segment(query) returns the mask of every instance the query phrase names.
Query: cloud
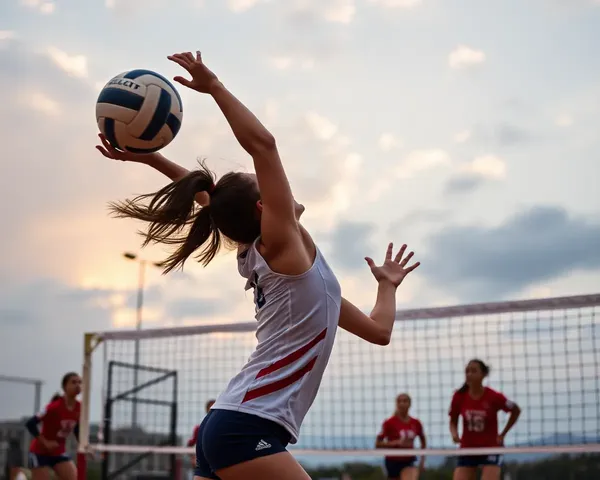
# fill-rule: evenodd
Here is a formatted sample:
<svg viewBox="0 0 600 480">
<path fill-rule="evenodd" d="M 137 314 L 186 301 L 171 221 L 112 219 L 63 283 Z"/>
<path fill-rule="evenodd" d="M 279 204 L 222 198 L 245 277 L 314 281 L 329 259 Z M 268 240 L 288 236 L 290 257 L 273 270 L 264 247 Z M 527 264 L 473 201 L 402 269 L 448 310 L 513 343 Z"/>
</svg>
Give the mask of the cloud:
<svg viewBox="0 0 600 480">
<path fill-rule="evenodd" d="M 253 8 L 259 3 L 265 0 L 227 0 L 227 5 L 230 11 L 237 13 L 242 13 Z"/>
<path fill-rule="evenodd" d="M 59 116 L 62 112 L 61 108 L 58 102 L 49 96 L 42 92 L 36 91 L 26 91 L 20 97 L 20 101 L 24 106 L 33 110 L 51 117 Z"/>
<path fill-rule="evenodd" d="M 495 226 L 470 225 L 446 227 L 431 235 L 427 240 L 429 254 L 423 260 L 422 274 L 431 282 L 448 292 L 458 295 L 463 301 L 480 300 L 493 300 L 517 293 L 523 289 L 540 282 L 553 279 L 573 271 L 592 271 L 600 269 L 600 250 L 597 245 L 600 234 L 600 223 L 571 215 L 564 208 L 552 206 L 534 206 L 509 218 L 505 223 Z"/>
<path fill-rule="evenodd" d="M 356 12 L 356 7 L 355 0 L 291 0 L 285 4 L 287 9 L 286 16 L 291 23 L 295 25 L 304 27 L 313 26 L 320 21 L 345 25 L 351 23 L 354 19 Z"/>
<path fill-rule="evenodd" d="M 516 125 L 501 123 L 496 129 L 496 138 L 499 145 L 504 146 L 510 146 L 523 144 L 529 142 L 532 138 L 529 132 L 525 129 Z"/>
<path fill-rule="evenodd" d="M 276 55 L 274 56 L 270 56 L 268 59 L 270 66 L 277 70 L 288 70 L 292 69 L 307 70 L 311 70 L 314 68 L 315 62 L 314 58 L 289 55 L 290 56 L 282 55 Z"/>
<path fill-rule="evenodd" d="M 369 2 L 376 5 L 384 8 L 393 9 L 407 9 L 415 7 L 421 4 L 423 0 L 369 0 Z"/>
<path fill-rule="evenodd" d="M 398 139 L 391 133 L 382 133 L 378 140 L 378 145 L 381 150 L 385 152 L 388 152 L 394 149 L 398 148 L 402 146 L 402 141 Z"/>
<path fill-rule="evenodd" d="M 560 127 L 569 127 L 573 125 L 574 124 L 574 120 L 572 116 L 568 114 L 564 113 L 559 115 L 555 118 L 555 124 Z"/>
<path fill-rule="evenodd" d="M 49 0 L 19 0 L 20 4 L 26 7 L 36 11 L 42 14 L 52 14 L 55 10 L 55 3 Z"/>
<path fill-rule="evenodd" d="M 49 57 L 53 62 L 57 66 L 69 75 L 78 78 L 88 78 L 88 73 L 87 58 L 83 55 L 70 55 L 63 51 L 50 45 L 46 50 Z"/>
<path fill-rule="evenodd" d="M 483 184 L 487 181 L 497 181 L 505 179 L 507 170 L 506 163 L 503 159 L 494 155 L 486 154 L 475 158 L 471 161 L 463 164 L 458 167 L 458 173 L 446 183 L 445 190 L 445 194 L 464 193 L 471 192 Z"/>
<path fill-rule="evenodd" d="M 464 143 L 468 141 L 471 137 L 471 131 L 467 129 L 466 129 L 459 132 L 454 135 L 454 139 L 455 143 Z"/>
<path fill-rule="evenodd" d="M 398 178 L 405 179 L 410 178 L 423 171 L 438 167 L 447 166 L 451 164 L 451 160 L 450 156 L 445 150 L 439 149 L 427 149 L 423 150 L 414 150 L 409 153 L 395 170 L 396 175 Z"/>
<path fill-rule="evenodd" d="M 331 233 L 331 242 L 330 253 L 328 256 L 335 267 L 334 268 L 350 272 L 364 269 L 365 265 L 364 257 L 373 255 L 373 247 L 372 242 L 375 229 L 375 225 L 367 222 L 342 221 L 336 226 Z"/>
<path fill-rule="evenodd" d="M 0 282 L 0 324 L 5 334 L 0 336 L 0 364 L 12 366 L 14 374 L 43 379 L 46 383 L 46 387 L 52 390 L 58 387 L 58 379 L 63 372 L 79 369 L 83 355 L 82 348 L 84 331 L 104 331 L 111 327 L 111 308 L 105 305 L 112 292 L 96 290 L 82 290 L 51 279 L 39 280 L 25 283 L 9 282 Z M 8 395 L 3 400 L 0 410 L 2 418 L 18 417 L 24 414 L 23 406 L 18 404 L 18 398 Z M 99 399 L 99 392 L 95 392 L 95 398 Z"/>
<path fill-rule="evenodd" d="M 7 41 L 12 39 L 16 37 L 16 35 L 14 31 L 10 30 L 0 30 L 0 42 Z"/>
<path fill-rule="evenodd" d="M 462 69 L 471 67 L 485 62 L 486 56 L 484 52 L 464 45 L 460 45 L 451 52 L 448 57 L 448 63 L 451 68 L 456 69 Z"/>
</svg>

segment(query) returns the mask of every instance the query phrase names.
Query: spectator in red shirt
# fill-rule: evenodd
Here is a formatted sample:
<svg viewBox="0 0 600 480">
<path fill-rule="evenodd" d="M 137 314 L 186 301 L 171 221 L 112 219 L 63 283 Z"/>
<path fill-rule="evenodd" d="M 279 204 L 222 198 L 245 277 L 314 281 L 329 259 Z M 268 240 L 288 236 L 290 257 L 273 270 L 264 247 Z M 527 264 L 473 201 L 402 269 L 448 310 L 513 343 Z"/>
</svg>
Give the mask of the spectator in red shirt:
<svg viewBox="0 0 600 480">
<path fill-rule="evenodd" d="M 460 448 L 495 448 L 504 446 L 504 438 L 516 422 L 520 414 L 520 409 L 517 404 L 507 399 L 503 394 L 483 385 L 484 378 L 488 376 L 490 369 L 484 362 L 478 359 L 473 359 L 468 364 L 465 371 L 466 375 L 466 380 L 463 386 L 454 393 L 449 411 L 450 421 L 450 432 L 455 443 L 460 443 Z M 459 456 L 453 479 L 458 480 L 475 480 L 478 467 L 482 467 L 482 473 L 481 480 L 500 480 L 502 461 L 502 455 L 487 455 Z M 498 435 L 498 411 L 510 412 L 510 416 L 502 432 Z M 462 438 L 458 433 L 458 418 L 462 416 Z"/>
<path fill-rule="evenodd" d="M 187 446 L 190 447 L 195 447 L 196 445 L 198 433 L 200 425 L 201 424 L 198 424 L 194 427 L 192 435 L 188 441 L 187 442 Z M 208 413 L 215 402 L 215 401 L 216 400 L 212 399 L 208 401 L 207 401 L 205 405 L 205 409 L 206 413 Z M 192 455 L 192 465 L 196 466 L 195 465 L 195 455 Z"/>
<path fill-rule="evenodd" d="M 383 448 L 414 449 L 414 440 L 417 436 L 420 440 L 420 448 L 426 448 L 426 440 L 423 428 L 421 422 L 417 419 L 409 416 L 409 410 L 411 406 L 411 398 L 407 393 L 402 393 L 396 397 L 396 408 L 393 416 L 384 421 L 381 430 L 376 439 L 376 448 Z M 424 466 L 424 456 L 422 456 L 419 467 L 415 467 L 416 456 L 399 456 L 385 457 L 385 463 L 388 479 L 393 480 L 417 480 L 420 472 Z"/>
<path fill-rule="evenodd" d="M 29 466 L 32 472 L 32 480 L 45 480 L 49 478 L 47 470 L 51 468 L 60 480 L 77 480 L 77 471 L 75 465 L 66 453 L 66 440 L 73 432 L 77 438 L 81 404 L 76 398 L 81 392 L 81 378 L 77 373 L 71 372 L 64 375 L 62 380 L 63 396 L 55 395 L 43 411 L 30 418 L 26 424 L 28 430 L 33 436 L 29 451 Z M 42 425 L 41 431 L 37 428 L 40 421 Z"/>
</svg>

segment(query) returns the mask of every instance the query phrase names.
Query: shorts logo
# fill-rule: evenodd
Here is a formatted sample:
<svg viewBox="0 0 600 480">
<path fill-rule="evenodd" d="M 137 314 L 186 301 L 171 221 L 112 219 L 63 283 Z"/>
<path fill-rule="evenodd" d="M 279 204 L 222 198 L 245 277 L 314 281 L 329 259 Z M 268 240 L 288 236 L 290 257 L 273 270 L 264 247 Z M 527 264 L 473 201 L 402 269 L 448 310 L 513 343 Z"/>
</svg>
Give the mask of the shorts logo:
<svg viewBox="0 0 600 480">
<path fill-rule="evenodd" d="M 261 439 L 258 443 L 255 449 L 257 451 L 259 451 L 267 448 L 271 448 L 272 446 L 272 445 L 265 441 Z"/>
</svg>

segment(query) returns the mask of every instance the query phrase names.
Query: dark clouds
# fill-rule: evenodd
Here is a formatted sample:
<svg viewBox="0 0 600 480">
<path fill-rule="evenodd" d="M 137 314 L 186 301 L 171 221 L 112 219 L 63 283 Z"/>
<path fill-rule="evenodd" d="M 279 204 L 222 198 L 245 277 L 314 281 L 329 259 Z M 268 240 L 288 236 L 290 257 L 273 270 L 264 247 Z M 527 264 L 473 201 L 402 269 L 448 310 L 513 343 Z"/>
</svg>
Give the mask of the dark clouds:
<svg viewBox="0 0 600 480">
<path fill-rule="evenodd" d="M 485 178 L 473 175 L 461 175 L 450 179 L 446 184 L 444 188 L 444 193 L 448 195 L 456 194 L 469 193 L 475 190 L 479 187 L 485 183 Z"/>
<path fill-rule="evenodd" d="M 429 255 L 424 259 L 421 273 L 426 275 L 429 280 L 444 290 L 460 296 L 465 301 L 495 300 L 518 292 L 525 288 L 538 282 L 551 280 L 574 270 L 594 270 L 600 268 L 600 221 L 572 216 L 561 207 L 538 206 L 522 211 L 497 227 L 467 226 L 458 226 L 446 228 L 430 236 L 428 242 Z"/>
<path fill-rule="evenodd" d="M 45 383 L 42 400 L 46 401 L 53 391 L 58 390 L 60 377 L 65 371 L 80 370 L 83 356 L 83 336 L 85 332 L 108 330 L 111 326 L 111 310 L 108 300 L 113 292 L 99 289 L 85 290 L 72 287 L 55 280 L 47 279 L 19 285 L 2 284 L 0 292 L 0 327 L 3 332 L 0 336 L 0 362 L 4 374 L 41 378 Z M 2 400 L 0 407 L 0 418 L 17 418 L 30 412 L 31 406 L 22 404 L 22 395 L 16 394 L 21 390 L 7 384 L 0 384 Z M 101 385 L 100 371 L 103 361 L 98 355 L 95 359 L 95 387 Z M 93 402 L 100 398 L 99 392 L 94 391 Z"/>
<path fill-rule="evenodd" d="M 328 256 L 336 267 L 346 271 L 354 271 L 366 268 L 364 257 L 374 255 L 373 236 L 376 232 L 375 225 L 367 222 L 359 222 L 345 221 L 338 224 L 332 233 L 330 238 L 331 252 Z"/>
</svg>

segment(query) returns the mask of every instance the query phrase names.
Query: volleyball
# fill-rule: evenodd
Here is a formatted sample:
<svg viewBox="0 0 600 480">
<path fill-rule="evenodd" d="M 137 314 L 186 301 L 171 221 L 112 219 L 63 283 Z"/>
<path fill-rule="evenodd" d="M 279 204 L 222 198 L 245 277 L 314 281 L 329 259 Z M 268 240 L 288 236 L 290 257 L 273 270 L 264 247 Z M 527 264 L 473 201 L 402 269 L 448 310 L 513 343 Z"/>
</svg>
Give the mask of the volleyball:
<svg viewBox="0 0 600 480">
<path fill-rule="evenodd" d="M 174 86 L 163 76 L 150 70 L 136 69 L 117 75 L 105 85 L 99 95 L 96 105 L 96 119 L 99 128 L 111 145 L 119 150 L 142 154 L 156 152 L 170 143 L 178 133 L 182 120 L 182 100 Z"/>
</svg>

